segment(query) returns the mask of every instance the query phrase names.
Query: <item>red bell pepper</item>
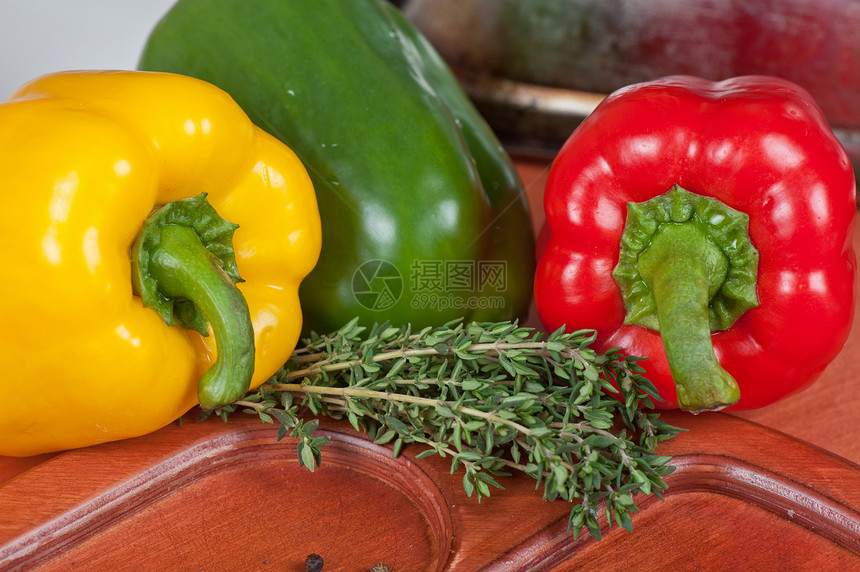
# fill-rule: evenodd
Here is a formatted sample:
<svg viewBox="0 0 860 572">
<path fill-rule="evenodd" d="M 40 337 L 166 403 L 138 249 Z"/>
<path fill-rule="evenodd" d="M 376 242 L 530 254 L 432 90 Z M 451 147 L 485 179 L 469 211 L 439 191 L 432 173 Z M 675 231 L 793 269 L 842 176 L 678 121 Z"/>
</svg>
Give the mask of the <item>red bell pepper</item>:
<svg viewBox="0 0 860 572">
<path fill-rule="evenodd" d="M 597 329 L 596 350 L 619 347 L 628 354 L 648 357 L 641 364 L 663 400 L 659 407 L 694 411 L 759 408 L 810 385 L 843 348 L 853 322 L 856 264 L 852 241 L 856 194 L 852 166 L 809 93 L 789 82 L 771 77 L 747 76 L 716 83 L 692 77 L 680 76 L 625 87 L 606 98 L 567 140 L 550 169 L 544 200 L 547 221 L 534 283 L 538 315 L 547 329 Z"/>
</svg>

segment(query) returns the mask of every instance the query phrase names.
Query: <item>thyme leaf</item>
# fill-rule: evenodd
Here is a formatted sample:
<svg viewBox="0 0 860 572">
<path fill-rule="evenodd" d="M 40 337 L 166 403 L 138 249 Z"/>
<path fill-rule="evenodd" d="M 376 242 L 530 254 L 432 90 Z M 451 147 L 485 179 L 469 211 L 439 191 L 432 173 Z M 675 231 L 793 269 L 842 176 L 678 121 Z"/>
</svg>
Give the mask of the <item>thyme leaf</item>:
<svg viewBox="0 0 860 572">
<path fill-rule="evenodd" d="M 344 418 L 378 444 L 392 444 L 395 457 L 407 443 L 425 447 L 416 457 L 435 455 L 450 459 L 452 474 L 462 468 L 464 491 L 479 501 L 504 486 L 496 479 L 518 471 L 534 478 L 545 499 L 573 502 L 568 525 L 576 538 L 584 528 L 595 538 L 602 536 L 597 513 L 602 502 L 608 524 L 631 530 L 636 494 L 660 495 L 667 487 L 663 478 L 674 470 L 668 457 L 655 454 L 656 445 L 682 430 L 666 423 L 652 410 L 658 394 L 637 363 L 643 358 L 622 355 L 617 349 L 602 354 L 590 349 L 596 333 L 588 329 L 566 334 L 562 329 L 547 335 L 513 322 L 467 324 L 460 320 L 414 332 L 409 326 L 393 327 L 384 322 L 365 329 L 356 319 L 329 335 L 312 334 L 275 376 L 237 401 L 214 412 L 224 419 L 237 410 L 258 415 L 263 422 L 279 424 L 278 440 L 288 435 L 298 439 L 299 463 L 312 471 L 321 463 L 321 448 L 329 438 L 313 436 L 319 420 L 303 420 L 300 408 L 338 419 Z"/>
</svg>

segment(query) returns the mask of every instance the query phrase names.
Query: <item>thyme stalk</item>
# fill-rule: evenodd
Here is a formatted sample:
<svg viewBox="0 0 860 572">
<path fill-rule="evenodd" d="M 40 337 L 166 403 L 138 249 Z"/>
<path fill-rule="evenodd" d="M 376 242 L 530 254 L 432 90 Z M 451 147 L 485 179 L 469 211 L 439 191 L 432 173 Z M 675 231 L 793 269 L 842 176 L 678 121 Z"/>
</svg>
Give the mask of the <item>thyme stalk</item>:
<svg viewBox="0 0 860 572">
<path fill-rule="evenodd" d="M 336 332 L 321 336 L 314 333 L 273 378 L 241 399 L 214 412 L 224 419 L 237 410 L 258 415 L 263 422 L 279 424 L 278 440 L 288 435 L 298 439 L 299 462 L 312 471 L 321 463 L 321 448 L 329 438 L 313 436 L 319 421 L 302 419 L 300 408 L 305 407 L 315 415 L 344 418 L 379 444 L 391 443 L 395 457 L 406 443 L 427 447 L 416 458 L 434 454 L 451 458 L 451 474 L 463 467 L 463 489 L 480 500 L 491 493 L 491 487 L 503 488 L 496 478 L 517 470 L 533 477 L 547 500 L 563 499 L 573 503 L 568 523 L 575 537 L 584 529 L 599 539 L 598 505 L 604 501 L 607 522 L 632 531 L 631 514 L 637 510 L 634 498 L 637 493 L 658 495 L 667 488 L 663 478 L 673 471 L 669 458 L 655 454 L 656 444 L 675 435 L 681 430 L 664 422 L 651 410 L 657 395 L 655 389 L 643 376 L 637 359 L 614 350 L 601 355 L 588 347 L 595 339 L 594 331 L 540 333 L 512 322 L 464 324 L 461 320 L 413 333 L 408 326 L 398 328 L 381 323 L 365 329 L 355 319 Z"/>
</svg>

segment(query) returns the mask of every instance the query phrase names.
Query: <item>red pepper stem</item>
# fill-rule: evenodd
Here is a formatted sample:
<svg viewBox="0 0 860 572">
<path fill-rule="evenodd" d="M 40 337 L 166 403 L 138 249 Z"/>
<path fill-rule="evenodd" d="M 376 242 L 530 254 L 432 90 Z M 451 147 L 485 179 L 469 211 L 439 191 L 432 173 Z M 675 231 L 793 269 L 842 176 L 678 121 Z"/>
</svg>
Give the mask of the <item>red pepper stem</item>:
<svg viewBox="0 0 860 572">
<path fill-rule="evenodd" d="M 659 322 L 659 329 L 677 391 L 679 408 L 695 412 L 720 409 L 738 402 L 740 395 L 738 384 L 731 375 L 720 366 L 714 353 L 709 322 L 708 304 L 725 279 L 728 267 L 726 257 L 694 224 L 663 224 L 639 258 L 638 266 L 642 278 L 652 289 Z"/>
<path fill-rule="evenodd" d="M 157 282 L 159 291 L 166 297 L 191 300 L 209 323 L 216 341 L 217 355 L 215 363 L 203 374 L 198 385 L 198 397 L 201 408 L 210 409 L 235 401 L 247 391 L 254 371 L 254 333 L 247 304 L 243 296 L 214 255 L 208 251 L 193 228 L 178 224 L 168 224 L 160 229 L 160 244 L 150 255 L 148 272 Z"/>
</svg>

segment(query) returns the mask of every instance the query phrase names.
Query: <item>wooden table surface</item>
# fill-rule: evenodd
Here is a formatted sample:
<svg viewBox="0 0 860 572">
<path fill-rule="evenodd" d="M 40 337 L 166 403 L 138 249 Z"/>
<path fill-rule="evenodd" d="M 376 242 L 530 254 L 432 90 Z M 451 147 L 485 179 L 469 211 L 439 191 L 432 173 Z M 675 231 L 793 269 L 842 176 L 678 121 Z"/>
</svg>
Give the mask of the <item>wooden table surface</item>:
<svg viewBox="0 0 860 572">
<path fill-rule="evenodd" d="M 294 441 L 275 441 L 275 429 L 249 417 L 171 425 L 148 436 L 57 454 L 22 459 L 0 458 L 0 570 L 303 570 L 306 555 L 314 552 L 325 558 L 324 570 L 369 570 L 377 562 L 386 562 L 392 570 L 860 570 L 860 332 L 855 321 L 854 330 L 843 352 L 811 388 L 760 411 L 695 415 L 666 413 L 668 421 L 689 430 L 661 445 L 660 452 L 672 456 L 676 470 L 669 478 L 666 499 L 643 498 L 633 520 L 633 533 L 606 527 L 601 542 L 584 536 L 574 541 L 566 527 L 569 504 L 543 501 L 530 479 L 516 476 L 502 480 L 505 489 L 479 504 L 462 491 L 462 474 L 450 474 L 448 460 L 433 457 L 417 460 L 409 447 L 395 460 L 387 447 L 374 445 L 346 424 L 324 420 L 320 430 L 333 438 L 323 452 L 323 465 L 313 475 L 297 465 Z M 522 158 L 517 163 L 530 191 L 536 225 L 542 222 L 540 203 L 547 162 Z M 860 250 L 860 231 L 854 245 Z"/>
</svg>

